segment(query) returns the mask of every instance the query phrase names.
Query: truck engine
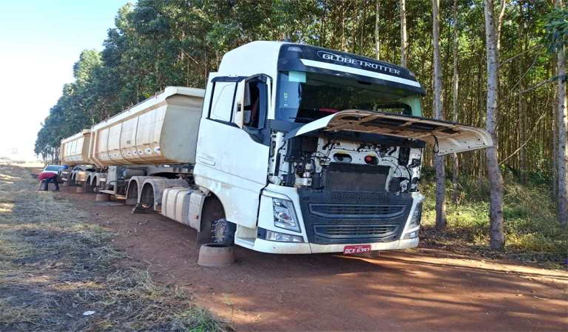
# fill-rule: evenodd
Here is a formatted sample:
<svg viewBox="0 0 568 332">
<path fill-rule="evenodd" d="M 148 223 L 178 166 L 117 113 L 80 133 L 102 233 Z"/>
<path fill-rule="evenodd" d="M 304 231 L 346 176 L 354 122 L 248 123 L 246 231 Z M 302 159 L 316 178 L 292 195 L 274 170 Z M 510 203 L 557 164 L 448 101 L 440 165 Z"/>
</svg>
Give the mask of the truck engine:
<svg viewBox="0 0 568 332">
<path fill-rule="evenodd" d="M 270 177 L 272 183 L 291 187 L 333 191 L 350 190 L 376 192 L 388 192 L 397 194 L 417 191 L 420 177 L 420 169 L 424 144 L 422 142 L 375 135 L 353 133 L 352 137 L 338 133 L 294 137 L 287 140 L 277 139 L 281 136 L 276 135 L 275 151 L 271 161 L 274 165 L 273 172 Z"/>
</svg>

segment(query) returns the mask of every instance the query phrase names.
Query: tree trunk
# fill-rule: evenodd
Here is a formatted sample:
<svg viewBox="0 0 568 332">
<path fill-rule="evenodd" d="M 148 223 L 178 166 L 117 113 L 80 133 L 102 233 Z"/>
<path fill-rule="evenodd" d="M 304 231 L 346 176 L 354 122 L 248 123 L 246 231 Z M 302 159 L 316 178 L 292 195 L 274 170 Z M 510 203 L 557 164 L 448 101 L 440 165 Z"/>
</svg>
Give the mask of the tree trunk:
<svg viewBox="0 0 568 332">
<path fill-rule="evenodd" d="M 558 113 L 557 111 L 558 132 L 558 218 L 560 225 L 567 225 L 568 221 L 568 157 L 567 132 L 568 122 L 566 92 L 566 67 L 565 50 L 562 45 L 557 51 L 557 75 L 558 79 L 557 90 Z M 556 0 L 554 5 L 559 9 L 563 8 L 562 0 Z"/>
<path fill-rule="evenodd" d="M 496 45 L 497 51 L 499 51 L 501 46 L 501 33 L 503 22 L 505 12 L 506 4 L 507 6 L 506 0 L 501 0 L 500 3 L 500 12 L 498 18 L 496 36 Z"/>
<path fill-rule="evenodd" d="M 459 102 L 459 83 L 458 60 L 459 41 L 458 26 L 458 1 L 454 0 L 453 7 L 453 22 L 454 26 L 453 35 L 453 68 L 452 87 L 453 103 L 452 107 L 453 115 L 452 121 L 457 122 L 458 120 L 459 108 L 458 110 Z M 457 204 L 459 195 L 458 184 L 459 160 L 457 154 L 453 153 L 452 156 L 452 182 L 453 186 L 452 195 L 452 200 L 454 204 Z"/>
<path fill-rule="evenodd" d="M 365 28 L 365 24 L 367 17 L 367 0 L 363 0 L 362 2 L 363 10 L 362 20 L 360 22 L 361 29 L 359 47 L 359 54 L 365 54 L 364 44 Z"/>
<path fill-rule="evenodd" d="M 376 59 L 380 61 L 380 32 L 379 28 L 380 8 L 380 0 L 376 0 L 376 7 L 375 28 L 375 43 Z"/>
<path fill-rule="evenodd" d="M 352 14 L 352 25 L 351 29 L 352 29 L 351 33 L 352 47 L 351 53 L 358 53 L 356 52 L 357 40 L 357 34 L 356 23 L 358 20 L 359 13 L 358 2 L 359 1 L 355 0 L 353 3 Z"/>
<path fill-rule="evenodd" d="M 342 29 L 341 36 L 341 50 L 345 52 L 347 51 L 346 47 L 345 28 L 345 19 L 346 21 L 345 14 L 346 9 L 345 11 L 346 4 L 342 2 L 341 6 L 342 10 L 341 11 L 341 31 Z"/>
<path fill-rule="evenodd" d="M 433 14 L 433 38 L 434 60 L 434 87 L 433 104 L 434 118 L 442 120 L 443 118 L 442 99 L 442 71 L 440 53 L 439 12 L 439 0 L 432 0 Z M 446 227 L 445 204 L 445 180 L 444 157 L 435 155 L 434 159 L 436 172 L 436 229 L 441 230 Z"/>
<path fill-rule="evenodd" d="M 484 7 L 487 57 L 487 105 L 486 128 L 493 140 L 493 146 L 486 150 L 487 164 L 487 168 L 490 185 L 490 247 L 495 250 L 499 250 L 503 249 L 505 240 L 503 226 L 503 179 L 499 168 L 498 153 L 497 119 L 498 91 L 498 53 L 496 40 L 494 14 L 493 0 L 484 0 L 485 8 Z"/>
<path fill-rule="evenodd" d="M 553 95 L 552 110 L 552 115 L 553 119 L 552 123 L 553 141 L 553 182 L 554 180 L 553 187 L 553 196 L 556 202 L 558 202 L 558 189 L 559 181 L 558 172 L 559 168 L 558 166 L 559 162 L 558 141 L 558 110 L 557 103 L 554 102 L 554 98 L 557 98 L 555 93 Z"/>
<path fill-rule="evenodd" d="M 325 36 L 326 22 L 326 18 L 328 14 L 326 9 L 327 5 L 324 0 L 322 3 L 323 8 L 321 17 L 320 18 L 321 23 L 319 37 L 319 45 L 320 47 L 324 47 L 326 46 L 325 41 L 326 41 Z"/>
<path fill-rule="evenodd" d="M 518 96 L 518 113 L 517 117 L 519 122 L 519 132 L 518 143 L 521 148 L 519 152 L 520 176 L 521 183 L 525 183 L 526 177 L 526 148 L 522 147 L 523 142 L 526 140 L 525 135 L 526 132 L 525 127 L 525 121 L 526 117 L 525 110 L 525 95 L 521 92 Z M 526 46 L 526 36 L 524 27 L 523 12 L 523 8 L 524 4 L 519 3 L 519 12 L 521 12 L 518 32 L 519 36 L 524 36 L 524 42 L 519 42 L 518 44 L 520 48 L 519 54 L 521 55 L 518 59 L 518 80 L 519 90 L 524 92 L 525 88 L 523 81 L 523 74 L 525 63 L 523 53 L 525 50 L 524 46 Z"/>
<path fill-rule="evenodd" d="M 405 1 L 407 0 L 400 0 L 400 14 L 401 36 L 401 66 L 403 67 L 407 67 L 407 41 L 406 20 L 406 16 Z"/>
</svg>

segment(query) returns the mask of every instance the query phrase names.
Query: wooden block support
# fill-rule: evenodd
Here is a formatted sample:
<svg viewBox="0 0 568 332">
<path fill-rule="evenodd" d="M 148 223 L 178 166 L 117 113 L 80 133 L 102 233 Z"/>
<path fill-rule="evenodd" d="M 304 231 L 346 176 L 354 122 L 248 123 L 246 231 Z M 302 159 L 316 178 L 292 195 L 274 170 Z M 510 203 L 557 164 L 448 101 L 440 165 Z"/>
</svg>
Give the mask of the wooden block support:
<svg viewBox="0 0 568 332">
<path fill-rule="evenodd" d="M 108 201 L 110 200 L 110 196 L 109 194 L 105 194 L 97 193 L 95 199 L 95 201 L 99 202 Z"/>
</svg>

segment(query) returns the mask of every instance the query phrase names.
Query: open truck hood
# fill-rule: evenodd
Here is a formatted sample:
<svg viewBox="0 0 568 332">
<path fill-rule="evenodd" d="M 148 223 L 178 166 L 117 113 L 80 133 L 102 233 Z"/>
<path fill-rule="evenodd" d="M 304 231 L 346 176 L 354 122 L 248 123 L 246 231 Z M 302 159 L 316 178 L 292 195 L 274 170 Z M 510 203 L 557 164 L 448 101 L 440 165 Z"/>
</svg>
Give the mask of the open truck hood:
<svg viewBox="0 0 568 332">
<path fill-rule="evenodd" d="M 334 132 L 345 131 L 371 133 L 404 138 L 424 141 L 435 146 L 436 155 L 443 155 L 490 147 L 494 144 L 489 133 L 482 129 L 455 123 L 412 116 L 357 110 L 344 110 L 309 123 L 302 126 L 288 133 L 285 137 L 287 139 L 315 132 Z"/>
</svg>

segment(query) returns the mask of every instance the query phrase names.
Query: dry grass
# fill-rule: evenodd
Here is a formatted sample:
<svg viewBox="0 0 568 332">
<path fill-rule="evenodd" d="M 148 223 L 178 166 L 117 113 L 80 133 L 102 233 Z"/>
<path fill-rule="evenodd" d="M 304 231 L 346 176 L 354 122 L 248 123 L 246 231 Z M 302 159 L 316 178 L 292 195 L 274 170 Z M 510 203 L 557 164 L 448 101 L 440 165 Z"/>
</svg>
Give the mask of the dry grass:
<svg viewBox="0 0 568 332">
<path fill-rule="evenodd" d="M 505 181 L 504 208 L 505 250 L 501 252 L 490 251 L 488 247 L 489 239 L 489 220 L 488 209 L 489 186 L 486 180 L 462 178 L 460 184 L 460 202 L 456 205 L 448 203 L 446 212 L 448 221 L 448 228 L 441 232 L 435 231 L 435 185 L 433 179 L 426 178 L 422 187 L 427 197 L 424 208 L 423 229 L 423 239 L 425 243 L 440 245 L 455 251 L 473 252 L 489 258 L 509 258 L 528 263 L 532 263 L 548 268 L 568 269 L 568 228 L 559 226 L 555 213 L 554 201 L 550 196 L 551 186 L 546 183 L 534 183 L 521 184 L 510 178 Z M 448 182 L 446 196 L 449 201 L 451 195 L 451 186 Z"/>
<path fill-rule="evenodd" d="M 0 166 L 0 331 L 221 331 L 229 329 L 212 317 L 210 313 L 193 305 L 190 296 L 176 288 L 162 287 L 153 283 L 148 273 L 140 263 L 132 262 L 107 244 L 112 234 L 98 226 L 87 222 L 88 216 L 66 201 L 57 199 L 52 193 L 36 192 L 37 181 L 32 179 L 28 170 L 18 167 Z M 90 311 L 95 311 L 90 315 L 84 315 Z"/>
</svg>

